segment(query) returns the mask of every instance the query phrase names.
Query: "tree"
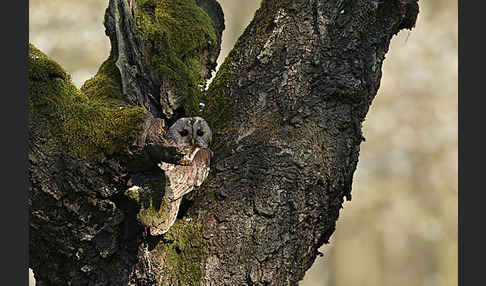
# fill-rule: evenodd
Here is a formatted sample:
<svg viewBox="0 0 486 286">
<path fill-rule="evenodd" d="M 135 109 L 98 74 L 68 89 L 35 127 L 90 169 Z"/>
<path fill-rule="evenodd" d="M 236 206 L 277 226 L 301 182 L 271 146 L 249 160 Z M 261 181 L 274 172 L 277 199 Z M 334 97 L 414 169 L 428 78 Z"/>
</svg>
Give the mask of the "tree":
<svg viewBox="0 0 486 286">
<path fill-rule="evenodd" d="M 77 90 L 61 67 L 33 46 L 29 46 L 29 153 L 30 265 L 39 285 L 297 285 L 318 254 L 317 250 L 333 233 L 344 198 L 351 199 L 351 186 L 362 140 L 361 125 L 380 84 L 382 63 L 392 37 L 402 29 L 413 29 L 418 12 L 417 0 L 372 1 L 265 0 L 206 90 L 204 86 L 216 66 L 224 23 L 223 11 L 215 0 L 110 0 L 104 22 L 112 47 L 109 58 L 101 65 L 97 74 Z M 178 220 L 166 235 L 151 236 L 145 228 L 164 219 L 165 176 L 156 164 L 161 161 L 176 163 L 181 157 L 174 148 L 166 146 L 162 135 L 177 118 L 199 114 L 210 122 L 214 135 L 212 167 L 209 177 L 201 187 L 184 197 Z M 128 189 L 133 185 L 142 186 L 143 192 L 135 193 Z M 199 103 L 206 106 L 201 112 Z"/>
</svg>

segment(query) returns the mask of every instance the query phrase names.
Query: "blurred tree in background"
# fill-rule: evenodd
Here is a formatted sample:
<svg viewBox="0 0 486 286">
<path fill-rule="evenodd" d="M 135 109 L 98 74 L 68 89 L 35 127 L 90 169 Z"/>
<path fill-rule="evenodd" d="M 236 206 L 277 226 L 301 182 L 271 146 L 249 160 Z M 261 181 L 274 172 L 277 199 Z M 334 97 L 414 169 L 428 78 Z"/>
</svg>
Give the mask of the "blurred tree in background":
<svg viewBox="0 0 486 286">
<path fill-rule="evenodd" d="M 457 46 L 458 32 L 457 1 L 449 0 L 420 1 L 421 8 L 414 32 L 402 32 L 394 38 L 384 64 L 380 89 L 362 129 L 367 140 L 361 144 L 360 159 L 353 184 L 353 201 L 345 203 L 330 243 L 321 247 L 324 257 L 318 258 L 300 285 L 305 286 L 408 285 L 447 286 L 457 285 L 457 235 L 457 165 L 458 111 L 457 71 L 458 65 Z M 103 16 L 109 0 L 31 0 L 29 4 L 29 41 L 62 65 L 73 77 L 73 81 L 78 87 L 95 74 L 99 66 L 109 54 L 109 39 L 104 35 Z M 260 0 L 219 0 L 224 10 L 226 21 L 226 29 L 223 34 L 223 47 L 218 63 L 226 56 L 260 4 Z"/>
</svg>

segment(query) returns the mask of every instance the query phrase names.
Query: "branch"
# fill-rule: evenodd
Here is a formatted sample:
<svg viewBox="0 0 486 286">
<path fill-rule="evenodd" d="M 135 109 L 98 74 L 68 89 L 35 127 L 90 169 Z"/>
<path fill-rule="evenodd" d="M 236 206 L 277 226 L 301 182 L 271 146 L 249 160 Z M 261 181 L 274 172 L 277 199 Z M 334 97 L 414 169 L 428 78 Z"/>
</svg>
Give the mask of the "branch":
<svg viewBox="0 0 486 286">
<path fill-rule="evenodd" d="M 92 284 L 115 285 L 296 285 L 315 259 L 318 249 L 333 233 L 344 198 L 351 199 L 351 186 L 362 140 L 361 125 L 379 86 L 382 64 L 392 36 L 404 28 L 412 29 L 418 12 L 417 0 L 373 1 L 277 1 L 265 0 L 205 93 L 203 87 L 216 65 L 224 22 L 221 8 L 215 0 L 110 0 L 105 17 L 105 26 L 112 45 L 111 53 L 96 75 L 78 90 L 71 84 L 69 75 L 57 64 L 31 45 L 29 53 L 30 68 L 29 79 L 30 94 L 29 147 L 30 266 L 34 271 L 38 285 Z M 150 236 L 145 229 L 165 219 L 165 176 L 155 164 L 160 161 L 177 162 L 181 155 L 166 146 L 162 134 L 178 117 L 198 115 L 200 101 L 208 106 L 202 113 L 213 129 L 214 153 L 210 175 L 200 188 L 185 196 L 176 222 L 166 235 Z M 143 193 L 127 192 L 132 185 L 142 186 Z"/>
<path fill-rule="evenodd" d="M 334 229 L 344 197 L 351 199 L 352 178 L 358 161 L 360 143 L 364 140 L 361 130 L 361 124 L 378 89 L 381 77 L 381 67 L 391 39 L 401 28 L 413 28 L 418 11 L 417 1 L 303 1 L 263 1 L 255 16 L 220 69 L 208 92 L 207 107 L 203 116 L 209 120 L 214 132 L 216 156 L 210 176 L 203 189 L 195 194 L 196 206 L 189 210 L 189 216 L 195 216 L 203 226 L 203 235 L 206 239 L 204 285 L 297 285 L 314 261 L 320 246 L 328 241 Z"/>
</svg>

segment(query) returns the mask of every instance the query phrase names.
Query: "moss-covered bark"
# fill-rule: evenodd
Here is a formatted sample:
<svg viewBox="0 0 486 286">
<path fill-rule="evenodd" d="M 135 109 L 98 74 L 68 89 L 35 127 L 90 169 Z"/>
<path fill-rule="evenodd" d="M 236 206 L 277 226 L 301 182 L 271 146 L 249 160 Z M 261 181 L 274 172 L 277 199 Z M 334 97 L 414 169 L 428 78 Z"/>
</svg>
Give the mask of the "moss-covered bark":
<svg viewBox="0 0 486 286">
<path fill-rule="evenodd" d="M 84 88 L 88 95 L 79 91 L 72 83 L 70 77 L 59 65 L 29 43 L 29 103 L 31 112 L 48 118 L 55 138 L 59 140 L 59 147 L 74 156 L 90 157 L 94 156 L 101 157 L 115 153 L 127 148 L 134 141 L 137 134 L 141 131 L 144 118 L 146 117 L 146 111 L 140 107 L 123 104 L 122 97 L 116 85 L 102 72 L 95 78 L 99 82 L 96 87 Z"/>
<path fill-rule="evenodd" d="M 123 102 L 125 99 L 122 93 L 121 86 L 121 80 L 119 71 L 115 64 L 115 60 L 111 55 L 100 67 L 96 75 L 92 78 L 86 81 L 81 88 L 82 92 L 91 99 L 116 100 Z"/>
<path fill-rule="evenodd" d="M 200 52 L 214 50 L 219 44 L 218 37 L 209 17 L 193 0 L 178 1 L 174 0 L 146 0 L 139 3 L 135 15 L 136 33 L 141 39 L 149 56 L 149 65 L 157 80 L 174 84 L 170 89 L 161 89 L 166 94 L 161 94 L 162 105 L 174 110 L 182 106 L 186 114 L 196 114 L 199 109 L 199 104 L 206 79 L 211 76 L 210 70 L 215 68 L 213 58 L 212 66 L 206 67 L 207 55 Z M 166 116 L 172 115 L 166 111 Z M 218 56 L 213 53 L 212 57 Z"/>
<path fill-rule="evenodd" d="M 205 4 L 201 7 L 193 0 L 174 1 L 170 0 L 143 0 L 137 1 L 111 0 L 105 16 L 106 33 L 110 38 L 112 46 L 110 57 L 118 68 L 121 76 L 121 88 L 129 103 L 143 106 L 156 117 L 161 117 L 170 121 L 177 117 L 194 114 L 198 112 L 202 94 L 206 80 L 211 77 L 211 72 L 216 68 L 216 60 L 219 54 L 222 30 L 225 26 L 221 24 L 223 17 L 218 3 L 212 0 L 200 1 Z"/>
<path fill-rule="evenodd" d="M 333 233 L 343 199 L 351 197 L 351 185 L 362 139 L 361 125 L 379 86 L 382 65 L 391 37 L 403 28 L 412 28 L 418 12 L 417 0 L 372 2 L 368 1 L 281 1 L 265 0 L 221 68 L 205 95 L 200 90 L 215 65 L 224 25 L 221 9 L 215 0 L 110 0 L 105 17 L 105 26 L 112 45 L 111 53 L 96 75 L 77 90 L 61 67 L 32 46 L 29 53 L 30 69 L 29 79 L 31 114 L 29 123 L 30 237 L 31 258 L 29 264 L 41 285 L 296 285 L 315 259 L 318 249 Z M 180 116 L 197 114 L 200 100 L 208 106 L 202 114 L 211 124 L 215 141 L 210 175 L 202 187 L 185 196 L 176 223 L 165 235 L 150 236 L 146 228 L 160 222 L 166 214 L 164 173 L 155 165 L 159 161 L 175 162 L 181 157 L 174 149 L 164 146 L 163 134 L 172 121 Z"/>
<path fill-rule="evenodd" d="M 163 222 L 167 215 L 164 174 L 157 168 L 158 172 L 144 170 L 140 173 L 132 175 L 143 191 L 138 193 L 128 187 L 130 178 L 122 173 L 129 171 L 118 165 L 117 152 L 125 153 L 143 130 L 146 119 L 149 115 L 143 107 L 132 106 L 124 102 L 116 78 L 116 72 L 108 70 L 106 61 L 96 76 L 84 85 L 81 92 L 70 82 L 70 77 L 61 66 L 33 46 L 29 45 L 30 128 L 31 132 L 29 173 L 32 186 L 30 193 L 31 223 L 31 266 L 35 271 L 38 284 L 49 283 L 65 284 L 67 280 L 76 283 L 106 283 L 114 285 L 131 280 L 137 283 L 152 283 L 156 277 L 164 285 L 174 285 L 175 281 L 183 281 L 183 285 L 198 285 L 202 272 L 203 255 L 200 223 L 192 222 L 178 222 L 165 237 L 153 238 L 154 249 L 147 257 L 148 242 L 141 241 L 141 236 L 149 227 Z M 160 267 L 147 276 L 125 271 L 141 267 L 148 261 Z M 55 209 L 62 216 L 48 222 L 58 226 L 41 225 L 46 222 L 43 218 Z M 117 269 L 125 273 L 116 278 L 105 277 L 105 271 Z M 53 263 L 43 264 L 45 254 L 57 258 Z M 97 258 L 82 256 L 87 251 L 95 251 Z M 130 257 L 134 263 L 139 256 L 140 263 L 127 264 L 123 260 Z M 65 272 L 79 264 L 75 272 Z M 64 271 L 62 275 L 53 275 L 53 271 Z M 80 215 L 76 220 L 68 220 L 73 215 Z M 54 240 L 61 232 L 66 237 Z"/>
<path fill-rule="evenodd" d="M 178 220 L 164 237 L 165 243 L 158 243 L 151 254 L 153 264 L 154 263 L 153 272 L 156 273 L 157 280 L 159 285 L 169 286 L 174 285 L 201 285 L 201 281 L 203 277 L 205 256 L 204 249 L 204 243 L 202 235 L 202 225 L 192 221 Z"/>
<path fill-rule="evenodd" d="M 70 283 L 82 285 L 124 285 L 128 283 L 143 285 L 164 284 L 198 285 L 202 276 L 204 259 L 201 226 L 197 221 L 180 221 L 164 236 L 148 236 L 148 228 L 162 222 L 167 215 L 164 174 L 156 165 L 159 161 L 176 162 L 181 158 L 174 147 L 166 147 L 163 135 L 176 109 L 178 116 L 197 112 L 202 86 L 215 68 L 223 27 L 221 10 L 215 1 L 203 1 L 205 8 L 199 8 L 194 1 L 139 1 L 111 0 L 105 16 L 106 31 L 112 42 L 110 56 L 100 67 L 97 73 L 78 90 L 62 67 L 33 46 L 29 44 L 29 101 L 31 114 L 29 120 L 29 165 L 31 225 L 30 245 L 31 255 L 29 266 L 34 269 L 38 285 L 64 285 Z M 174 105 L 163 105 L 174 100 L 171 94 L 182 98 Z M 135 185 L 140 187 L 141 192 L 135 192 Z"/>
</svg>

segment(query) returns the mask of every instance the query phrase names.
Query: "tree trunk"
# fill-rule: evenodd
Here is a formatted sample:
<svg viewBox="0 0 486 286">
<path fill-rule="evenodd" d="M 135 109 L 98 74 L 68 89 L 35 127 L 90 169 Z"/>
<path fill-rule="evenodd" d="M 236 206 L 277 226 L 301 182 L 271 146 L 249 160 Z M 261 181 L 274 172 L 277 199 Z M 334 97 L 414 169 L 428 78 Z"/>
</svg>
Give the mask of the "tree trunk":
<svg viewBox="0 0 486 286">
<path fill-rule="evenodd" d="M 206 91 L 203 86 L 216 66 L 224 24 L 222 11 L 216 0 L 110 0 L 105 17 L 106 34 L 110 37 L 112 48 L 110 55 L 94 77 L 77 90 L 61 67 L 32 46 L 29 52 L 30 69 L 29 78 L 30 95 L 29 152 L 30 262 L 38 285 L 297 285 L 316 258 L 318 248 L 329 239 L 334 230 L 344 198 L 351 199 L 351 186 L 362 140 L 361 125 L 380 84 L 382 64 L 392 36 L 402 29 L 413 27 L 418 13 L 417 0 L 364 1 L 265 0 Z M 162 135 L 178 117 L 197 115 L 206 118 L 213 130 L 211 173 L 202 186 L 184 197 L 176 223 L 165 235 L 151 236 L 145 229 L 159 219 L 164 210 L 165 175 L 157 166 L 159 161 L 175 162 L 181 158 L 174 148 L 167 148 Z M 135 185 L 145 187 L 147 195 L 134 196 L 126 190 Z M 207 107 L 199 111 L 199 103 Z"/>
</svg>

